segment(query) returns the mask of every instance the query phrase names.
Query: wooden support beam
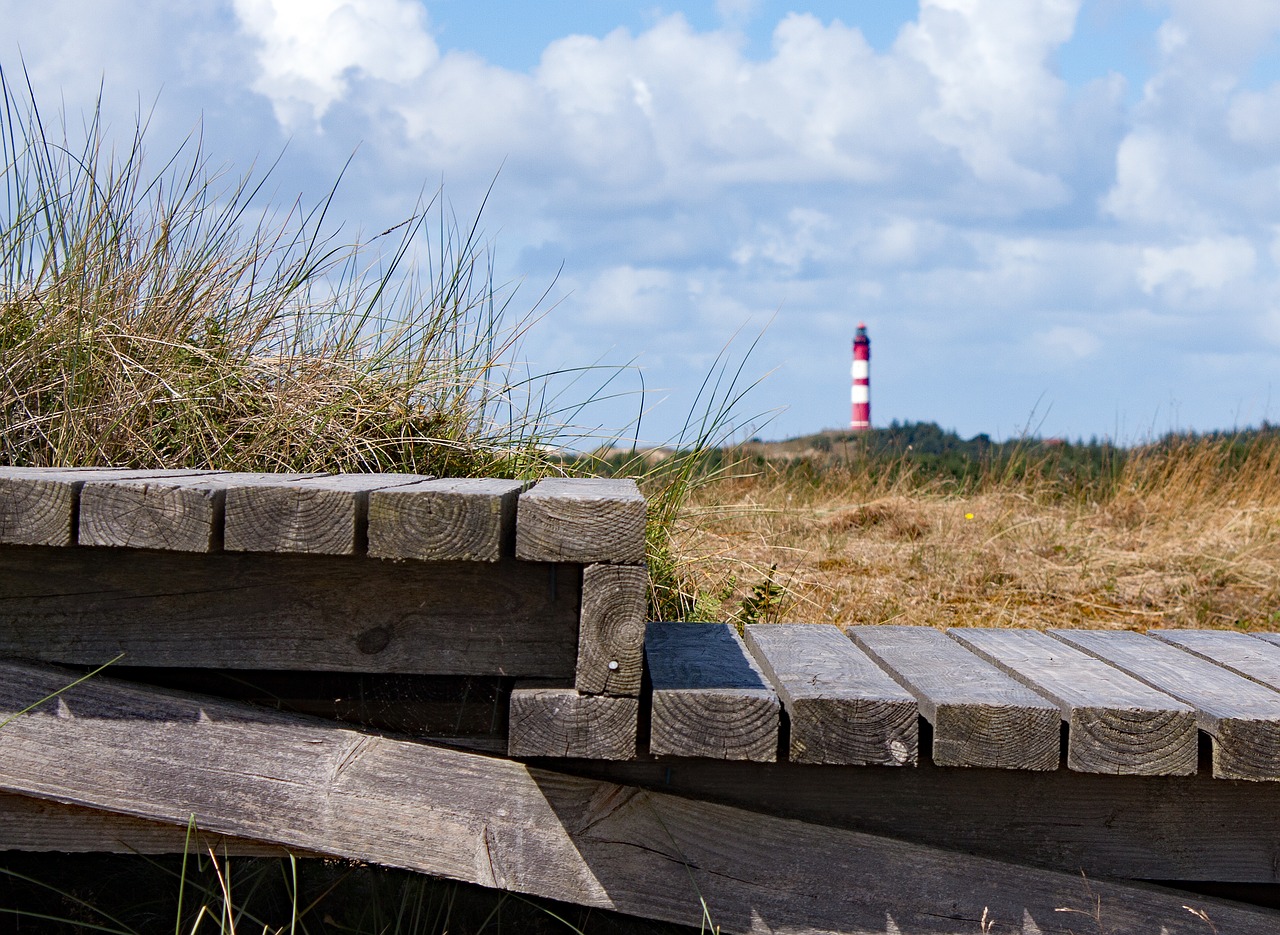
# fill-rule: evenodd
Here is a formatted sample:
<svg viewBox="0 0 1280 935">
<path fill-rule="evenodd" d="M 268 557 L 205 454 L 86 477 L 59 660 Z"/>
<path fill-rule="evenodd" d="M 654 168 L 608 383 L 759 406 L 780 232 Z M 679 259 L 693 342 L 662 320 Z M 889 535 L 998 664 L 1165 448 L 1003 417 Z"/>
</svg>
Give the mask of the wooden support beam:
<svg viewBox="0 0 1280 935">
<path fill-rule="evenodd" d="M 367 524 L 369 491 L 411 484 L 429 478 L 412 474 L 342 474 L 300 480 L 289 483 L 233 486 L 226 492 L 224 548 L 229 551 L 271 552 L 347 555 L 363 554 L 367 547 Z"/>
<path fill-rule="evenodd" d="M 406 486 L 376 490 L 369 495 L 369 554 L 375 557 L 440 561 L 476 561 L 495 562 L 514 553 L 517 498 L 527 484 L 523 481 L 463 478 L 427 480 Z"/>
<path fill-rule="evenodd" d="M 1132 631 L 1053 630 L 1051 635 L 1104 661 L 1195 708 L 1199 727 L 1213 738 L 1213 776 L 1223 779 L 1280 780 L 1280 694 L 1168 643 Z"/>
<path fill-rule="evenodd" d="M 126 665 L 545 677 L 572 680 L 576 662 L 581 575 L 574 567 L 522 562 L 390 562 L 362 557 L 229 553 L 200 554 L 133 550 L 12 546 L 0 548 L 0 655 L 96 666 L 124 651 Z"/>
<path fill-rule="evenodd" d="M 639 698 L 580 694 L 576 689 L 519 681 L 511 693 L 510 706 L 508 754 L 513 757 L 561 757 L 618 760 L 634 759 L 637 752 Z"/>
<path fill-rule="evenodd" d="M 1009 769 L 1051 770 L 1059 767 L 1061 715 L 1056 705 L 1017 682 L 938 631 L 927 627 L 899 626 L 861 626 L 847 631 L 856 643 L 917 698 L 921 713 L 933 727 L 932 759 L 938 765 L 994 767 Z"/>
<path fill-rule="evenodd" d="M 918 708 L 915 698 L 880 669 L 835 626 L 807 624 L 748 625 L 745 629 L 745 642 L 780 697 L 789 718 L 789 760 L 800 763 L 870 765 L 916 765 L 918 757 Z"/>
<path fill-rule="evenodd" d="M 80 496 L 79 541 L 81 545 L 201 552 L 221 551 L 223 539 L 223 515 L 226 493 L 229 488 L 257 485 L 273 485 L 318 475 L 302 474 L 259 474 L 226 472 L 191 476 L 142 479 L 92 479 L 82 487 Z"/>
<path fill-rule="evenodd" d="M 524 560 L 554 562 L 642 564 L 645 560 L 646 503 L 635 482 L 629 479 L 576 479 L 550 478 L 539 482 L 520 496 L 517 523 L 516 556 Z"/>
<path fill-rule="evenodd" d="M 639 697 L 643 672 L 645 627 L 648 605 L 648 576 L 644 566 L 592 564 L 583 569 L 582 602 L 579 630 L 576 688 L 582 693 Z"/>
<path fill-rule="evenodd" d="M 1194 710 L 1090 655 L 1037 631 L 969 628 L 948 630 L 950 636 L 1018 681 L 1055 702 L 1068 726 L 1068 767 L 1078 771 L 1132 775 L 1192 775 L 1197 769 L 1198 737 Z"/>
<path fill-rule="evenodd" d="M 0 544 L 60 546 L 71 546 L 77 543 L 80 492 L 84 484 L 91 480 L 134 479 L 194 476 L 211 472 L 124 470 L 100 468 L 62 469 L 0 467 Z"/>
<path fill-rule="evenodd" d="M 1204 923 L 1182 907 L 1203 906 L 1222 933 L 1275 931 L 1280 915 L 1175 893 L 1013 865 L 532 768 L 513 762 L 370 735 L 210 699 L 139 689 L 100 678 L 85 683 L 7 724 L 0 736 L 0 786 L 3 790 L 185 827 L 191 814 L 208 831 L 686 924 L 710 922 L 725 932 L 898 933 L 902 935 L 973 935 L 984 917 L 1048 935 L 1080 930 L 1097 909 L 1109 934 L 1204 935 Z M 39 667 L 0 662 L 0 721 L 66 685 L 67 674 Z"/>
<path fill-rule="evenodd" d="M 763 762 L 776 761 L 779 743 L 780 701 L 730 625 L 706 623 L 649 623 L 645 648 L 652 688 L 650 752 L 656 755 L 742 759 Z"/>
</svg>

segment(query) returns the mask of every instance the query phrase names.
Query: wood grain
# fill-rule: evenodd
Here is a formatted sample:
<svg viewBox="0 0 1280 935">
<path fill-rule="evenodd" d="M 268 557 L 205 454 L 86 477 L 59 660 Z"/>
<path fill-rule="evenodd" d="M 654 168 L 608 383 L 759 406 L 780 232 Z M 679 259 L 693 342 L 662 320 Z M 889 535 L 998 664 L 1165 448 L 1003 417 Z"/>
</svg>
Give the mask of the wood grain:
<svg viewBox="0 0 1280 935">
<path fill-rule="evenodd" d="M 1104 661 L 1195 708 L 1199 727 L 1213 738 L 1212 766 L 1214 777 L 1226 779 L 1280 780 L 1280 694 L 1161 640 L 1130 631 L 1091 631 L 1053 630 L 1051 635 Z"/>
<path fill-rule="evenodd" d="M 528 682 L 518 682 L 511 693 L 510 708 L 508 754 L 513 757 L 559 757 L 618 760 L 635 758 L 637 751 L 639 698 L 581 694 L 571 687 L 560 687 Z"/>
<path fill-rule="evenodd" d="M 82 545 L 199 552 L 220 551 L 223 543 L 223 516 L 226 493 L 229 488 L 265 484 L 272 485 L 316 475 L 288 474 L 225 473 L 143 480 L 125 479 L 87 481 L 81 489 L 78 542 Z"/>
<path fill-rule="evenodd" d="M 776 760 L 779 742 L 780 701 L 730 625 L 709 623 L 649 623 L 644 648 L 652 684 L 650 751 L 653 755 L 694 756 L 767 762 Z"/>
<path fill-rule="evenodd" d="M 513 553 L 517 499 L 526 482 L 489 479 L 436 479 L 396 488 L 372 491 L 369 502 L 369 553 L 377 557 L 444 561 L 462 560 L 494 562 Z"/>
<path fill-rule="evenodd" d="M 517 521 L 516 556 L 524 560 L 558 562 L 642 564 L 645 560 L 646 503 L 634 481 L 627 479 L 575 479 L 554 478 L 541 481 L 520 496 Z"/>
<path fill-rule="evenodd" d="M 778 694 L 789 717 L 789 759 L 797 763 L 914 766 L 918 758 L 918 708 L 915 698 L 886 674 L 835 626 L 806 624 L 747 625 L 744 635 L 745 643 Z"/>
<path fill-rule="evenodd" d="M 0 736 L 0 789 L 184 827 L 192 813 L 205 830 L 685 924 L 709 919 L 724 932 L 897 933 L 904 935 L 972 935 L 984 913 L 1052 935 L 1081 930 L 1081 917 L 1059 913 L 1064 906 L 1090 911 L 1100 899 L 1109 934 L 1203 935 L 1204 923 L 1186 912 L 1187 895 L 1013 865 L 523 766 L 514 762 L 374 736 L 219 701 L 134 688 L 95 678 L 9 724 Z M 65 673 L 0 662 L 0 719 L 65 685 Z M 1208 908 L 1222 935 L 1276 930 L 1280 915 L 1197 899 Z"/>
<path fill-rule="evenodd" d="M 1059 767 L 1061 715 L 1056 705 L 1017 682 L 933 628 L 902 626 L 863 626 L 846 631 L 889 674 L 916 697 L 921 713 L 933 727 L 932 758 L 939 765 L 1041 770 Z"/>
<path fill-rule="evenodd" d="M 344 555 L 363 554 L 367 548 L 368 501 L 370 491 L 410 484 L 429 479 L 424 475 L 404 474 L 340 474 L 279 483 L 232 486 L 226 491 L 224 548 L 229 551 L 273 552 Z"/>
<path fill-rule="evenodd" d="M 88 480 L 133 479 L 191 476 L 210 472 L 123 470 L 104 468 L 61 469 L 0 467 L 0 544 L 64 546 L 74 545 L 77 540 L 80 489 Z"/>
<path fill-rule="evenodd" d="M 575 687 L 582 693 L 638 697 L 641 689 L 644 657 L 645 622 L 648 609 L 648 574 L 642 566 L 592 564 L 583 569 L 582 599 Z"/>
<path fill-rule="evenodd" d="M 1068 767 L 1079 771 L 1132 775 L 1192 775 L 1197 769 L 1198 737 L 1194 710 L 1101 661 L 1038 631 L 970 628 L 948 630 L 948 634 L 970 650 L 1058 705 L 1068 726 Z"/>
<path fill-rule="evenodd" d="M 361 557 L 227 553 L 208 554 L 77 548 L 0 547 L 0 654 L 76 664 L 99 664 L 124 651 L 129 665 L 544 677 L 572 680 L 575 666 L 581 576 L 574 568 L 519 562 L 394 563 Z"/>
<path fill-rule="evenodd" d="M 1151 630 L 1148 634 L 1271 688 L 1280 689 L 1280 645 L 1244 633 L 1206 630 Z"/>
</svg>

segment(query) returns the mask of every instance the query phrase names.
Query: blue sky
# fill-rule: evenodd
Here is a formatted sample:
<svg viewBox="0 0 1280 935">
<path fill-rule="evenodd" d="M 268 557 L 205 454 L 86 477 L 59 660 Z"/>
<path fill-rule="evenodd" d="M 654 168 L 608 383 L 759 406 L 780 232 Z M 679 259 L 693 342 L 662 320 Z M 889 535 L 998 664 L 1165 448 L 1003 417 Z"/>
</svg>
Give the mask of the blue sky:
<svg viewBox="0 0 1280 935">
<path fill-rule="evenodd" d="M 550 285 L 550 305 L 522 348 L 535 373 L 591 364 L 630 366 L 613 385 L 625 392 L 587 417 L 607 430 L 625 430 L 647 389 L 644 440 L 661 443 L 678 433 L 705 374 L 726 342 L 738 354 L 763 330 L 745 373 L 765 377 L 739 414 L 776 413 L 759 435 L 785 437 L 848 424 L 849 340 L 860 319 L 871 329 L 873 421 L 931 419 L 966 434 L 1108 435 L 1128 442 L 1173 428 L 1224 429 L 1278 419 L 1280 358 L 1280 6 L 1272 0 L 952 0 L 779 3 L 772 0 L 707 0 L 695 3 L 502 3 L 493 0 L 223 0 L 211 3 L 0 0 L 6 32 L 0 63 L 11 75 L 24 60 L 41 98 L 75 112 L 91 105 L 102 82 L 111 126 L 128 133 L 137 107 L 154 105 L 151 148 L 159 154 L 202 121 L 211 158 L 241 169 L 286 151 L 272 182 L 281 202 L 318 200 L 354 152 L 336 207 L 351 236 L 387 227 L 439 184 L 459 215 L 472 213 L 497 175 L 484 220 L 503 282 L 520 283 L 513 306 L 529 305 Z"/>
</svg>

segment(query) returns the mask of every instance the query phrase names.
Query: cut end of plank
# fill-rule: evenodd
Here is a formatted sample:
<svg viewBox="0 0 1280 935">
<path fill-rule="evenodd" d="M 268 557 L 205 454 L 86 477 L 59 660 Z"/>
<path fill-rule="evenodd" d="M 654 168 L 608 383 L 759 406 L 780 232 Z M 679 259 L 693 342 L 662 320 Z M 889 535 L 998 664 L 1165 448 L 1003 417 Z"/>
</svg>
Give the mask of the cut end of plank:
<svg viewBox="0 0 1280 935">
<path fill-rule="evenodd" d="M 540 482 L 519 496 L 515 554 L 522 560 L 554 562 L 643 564 L 645 560 L 646 503 L 635 482 L 628 479 L 575 479 L 551 478 Z"/>
</svg>

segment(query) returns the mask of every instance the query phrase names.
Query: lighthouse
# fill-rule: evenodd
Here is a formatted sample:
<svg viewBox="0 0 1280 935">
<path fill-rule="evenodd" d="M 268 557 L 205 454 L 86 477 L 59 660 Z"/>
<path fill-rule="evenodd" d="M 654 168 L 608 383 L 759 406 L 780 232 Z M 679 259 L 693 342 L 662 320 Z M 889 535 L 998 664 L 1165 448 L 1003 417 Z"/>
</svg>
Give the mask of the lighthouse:
<svg viewBox="0 0 1280 935">
<path fill-rule="evenodd" d="M 851 394 L 852 406 L 851 429 L 855 431 L 864 431 L 870 429 L 870 406 L 869 373 L 870 343 L 865 323 L 859 322 L 852 346 L 852 389 Z"/>
</svg>

